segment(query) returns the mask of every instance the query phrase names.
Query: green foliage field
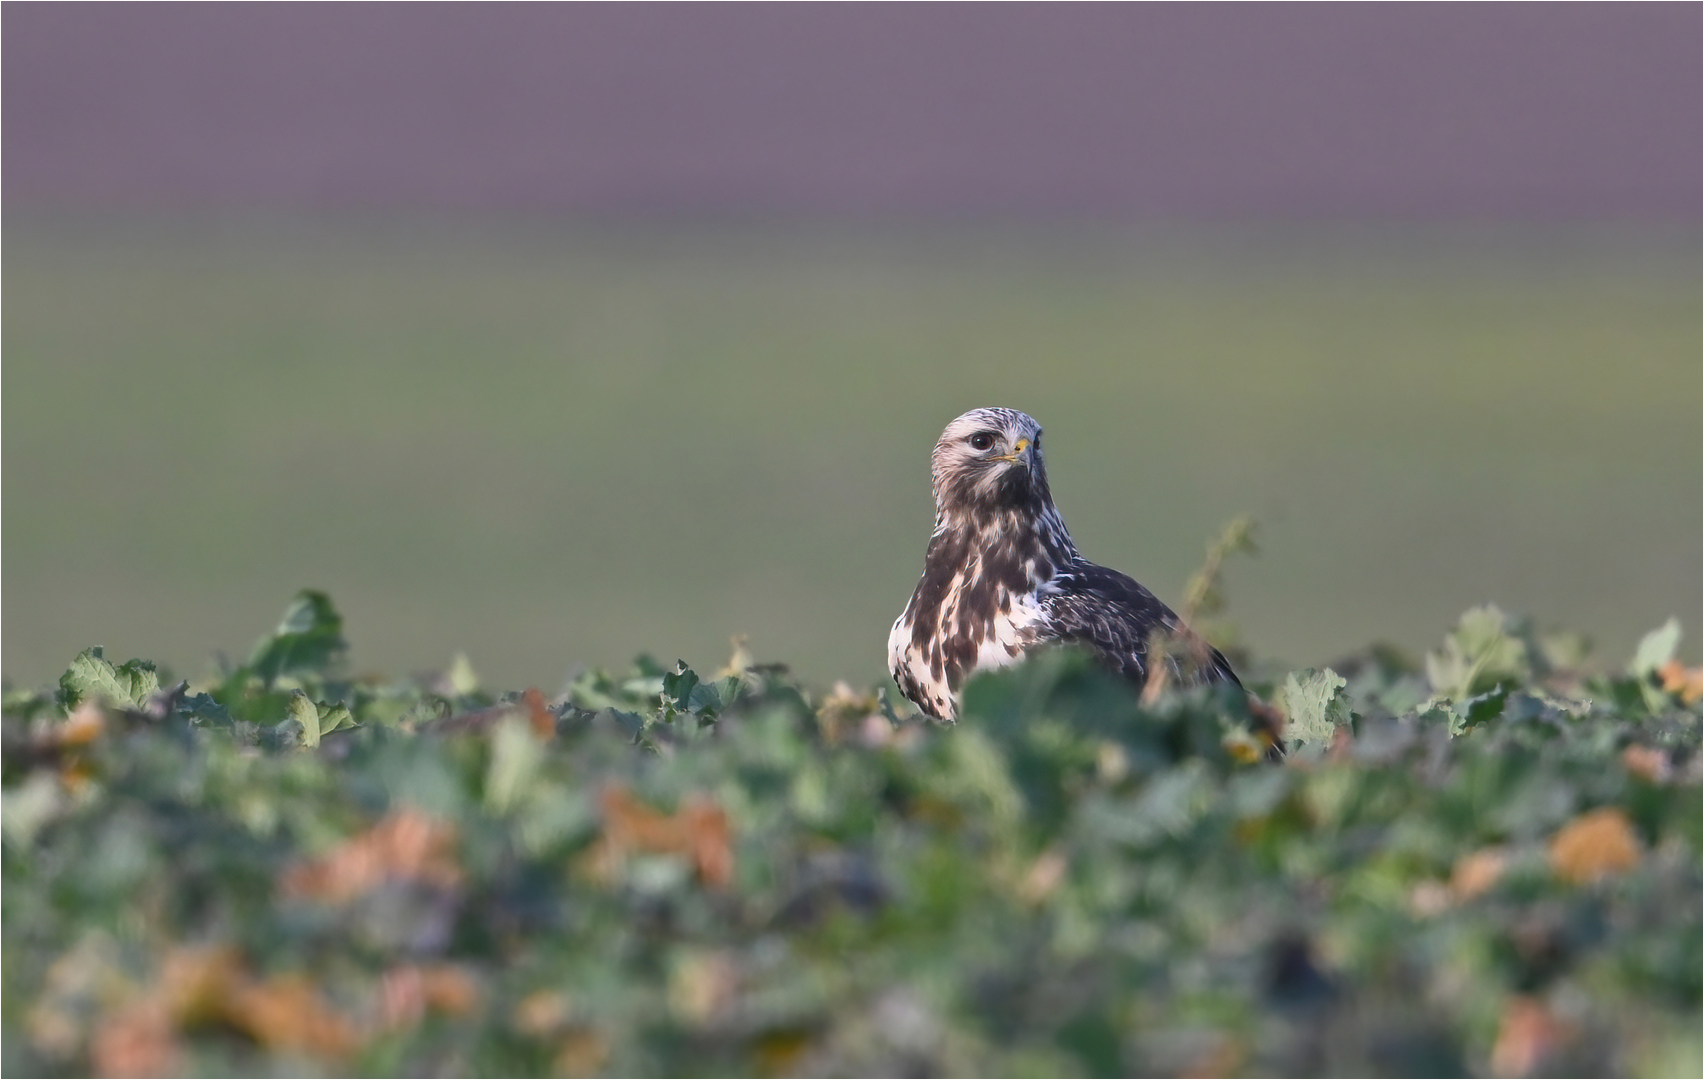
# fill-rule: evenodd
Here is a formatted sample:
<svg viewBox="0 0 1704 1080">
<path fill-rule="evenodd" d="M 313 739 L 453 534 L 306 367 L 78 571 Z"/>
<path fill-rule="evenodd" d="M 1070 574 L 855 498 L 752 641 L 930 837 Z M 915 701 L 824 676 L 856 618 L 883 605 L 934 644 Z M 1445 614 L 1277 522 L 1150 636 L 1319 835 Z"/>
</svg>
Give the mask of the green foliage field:
<svg viewBox="0 0 1704 1080">
<path fill-rule="evenodd" d="M 1335 671 L 1281 672 L 1255 689 L 1289 711 L 1286 758 L 1267 762 L 1236 695 L 1201 690 L 1144 704 L 1074 655 L 1058 652 L 971 682 L 958 726 L 922 725 L 882 694 L 843 686 L 819 694 L 738 652 L 725 669 L 653 663 L 580 675 L 563 697 L 484 691 L 468 664 L 406 681 L 349 676 L 340 614 L 323 594 L 303 593 L 246 659 L 197 684 L 176 682 L 152 664 L 84 651 L 51 690 L 7 689 L 4 702 L 3 1066 L 7 1075 L 800 1075 L 1460 1075 L 1697 1075 L 1700 1067 L 1700 673 L 1677 662 L 1678 623 L 1648 633 L 1625 669 L 1582 670 L 1577 644 L 1486 607 L 1469 612 L 1416 671 L 1376 649 Z"/>
</svg>

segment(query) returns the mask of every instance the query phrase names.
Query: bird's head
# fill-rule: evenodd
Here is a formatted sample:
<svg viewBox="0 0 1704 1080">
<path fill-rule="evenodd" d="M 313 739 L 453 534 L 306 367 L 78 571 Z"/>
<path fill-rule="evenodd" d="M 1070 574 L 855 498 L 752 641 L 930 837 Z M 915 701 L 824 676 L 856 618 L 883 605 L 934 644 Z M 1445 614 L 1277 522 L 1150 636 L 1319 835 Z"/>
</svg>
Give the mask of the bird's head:
<svg viewBox="0 0 1704 1080">
<path fill-rule="evenodd" d="M 975 519 L 1005 511 L 1025 511 L 1035 515 L 1052 505 L 1041 447 L 1042 428 L 1027 414 L 1007 408 L 977 408 L 958 417 L 946 427 L 932 454 L 932 480 L 938 515 L 945 520 L 965 516 Z"/>
</svg>

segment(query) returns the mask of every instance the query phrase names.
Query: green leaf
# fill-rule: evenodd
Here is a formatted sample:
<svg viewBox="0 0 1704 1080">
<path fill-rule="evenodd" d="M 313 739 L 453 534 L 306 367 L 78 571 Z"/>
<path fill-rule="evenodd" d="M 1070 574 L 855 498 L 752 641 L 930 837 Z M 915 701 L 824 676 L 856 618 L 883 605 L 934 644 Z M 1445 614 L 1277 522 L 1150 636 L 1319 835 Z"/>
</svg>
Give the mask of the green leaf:
<svg viewBox="0 0 1704 1080">
<path fill-rule="evenodd" d="M 342 704 L 329 705 L 321 702 L 315 702 L 319 716 L 320 732 L 322 736 L 343 729 L 351 729 L 359 726 L 348 707 Z"/>
<path fill-rule="evenodd" d="M 284 675 L 324 672 L 348 647 L 342 635 L 342 619 L 325 593 L 313 590 L 304 590 L 297 595 L 273 634 L 257 643 L 247 667 L 268 687 Z"/>
<path fill-rule="evenodd" d="M 1465 729 L 1465 719 L 1458 716 L 1450 699 L 1442 697 L 1434 697 L 1417 708 L 1417 718 L 1424 723 L 1444 723 L 1449 733 L 1452 738 L 1462 733 Z"/>
<path fill-rule="evenodd" d="M 1455 630 L 1446 637 L 1442 648 L 1427 655 L 1427 673 L 1435 694 L 1455 700 L 1461 700 L 1490 689 L 1500 682 L 1519 685 L 1532 676 L 1532 664 L 1527 643 L 1505 613 L 1493 604 L 1466 611 Z"/>
<path fill-rule="evenodd" d="M 948 767 L 937 780 L 941 789 L 960 797 L 968 797 L 976 807 L 975 811 L 1000 828 L 1014 829 L 1024 813 L 1026 801 L 1020 786 L 1014 781 L 1008 757 L 996 743 L 981 731 L 960 727 L 955 733 L 947 748 Z"/>
<path fill-rule="evenodd" d="M 713 682 L 701 682 L 692 689 L 688 699 L 688 704 L 691 711 L 707 719 L 713 719 L 730 706 L 740 692 L 741 682 L 740 676 L 729 676 Z"/>
<path fill-rule="evenodd" d="M 490 811 L 499 815 L 509 812 L 527 793 L 542 764 L 543 748 L 526 717 L 510 714 L 498 721 L 491 735 L 491 753 L 485 779 L 485 804 Z"/>
<path fill-rule="evenodd" d="M 315 701 L 301 691 L 292 691 L 287 707 L 289 719 L 299 725 L 302 734 L 301 745 L 307 747 L 318 747 L 322 736 L 344 728 L 353 728 L 358 726 L 350 710 L 342 704 L 332 705 Z"/>
<path fill-rule="evenodd" d="M 665 722 L 672 722 L 677 714 L 694 711 L 692 705 L 693 690 L 699 685 L 699 676 L 681 659 L 673 671 L 663 674 L 661 695 Z"/>
<path fill-rule="evenodd" d="M 291 696 L 287 707 L 290 719 L 299 725 L 301 732 L 301 745 L 308 747 L 318 747 L 321 733 L 318 708 L 306 694 L 297 690 Z"/>
<path fill-rule="evenodd" d="M 1418 709 L 1421 720 L 1441 721 L 1447 724 L 1450 737 L 1454 738 L 1465 734 L 1477 726 L 1503 715 L 1510 691 L 1501 683 L 1491 690 L 1458 703 L 1444 697 L 1432 698 Z"/>
<path fill-rule="evenodd" d="M 640 714 L 611 707 L 607 707 L 600 710 L 593 716 L 592 723 L 594 727 L 603 730 L 613 730 L 619 733 L 630 742 L 638 742 L 642 735 L 646 726 L 646 718 Z"/>
<path fill-rule="evenodd" d="M 123 707 L 142 708 L 150 696 L 159 690 L 158 674 L 153 663 L 134 659 L 117 666 L 103 658 L 101 646 L 83 650 L 59 680 L 61 702 L 67 713 L 87 698 L 102 699 Z"/>
<path fill-rule="evenodd" d="M 1569 631 L 1551 631 L 1539 636 L 1539 646 L 1546 666 L 1553 670 L 1576 671 L 1585 664 L 1591 651 L 1591 641 L 1585 634 Z"/>
<path fill-rule="evenodd" d="M 1505 686 L 1499 684 L 1491 690 L 1466 700 L 1456 710 L 1463 718 L 1466 727 L 1470 728 L 1499 717 L 1504 713 L 1509 691 Z"/>
<path fill-rule="evenodd" d="M 179 715 L 198 725 L 202 724 L 225 728 L 231 727 L 235 721 L 226 708 L 210 695 L 205 692 L 186 696 L 179 701 L 176 711 Z"/>
<path fill-rule="evenodd" d="M 718 711 L 725 711 L 731 707 L 740 695 L 743 685 L 743 679 L 738 675 L 729 675 L 720 680 L 715 685 L 719 702 Z"/>
<path fill-rule="evenodd" d="M 1342 693 L 1348 682 L 1329 668 L 1319 672 L 1310 668 L 1288 674 L 1282 691 L 1287 717 L 1284 734 L 1287 748 L 1292 749 L 1301 744 L 1322 748 L 1329 745 L 1338 726 L 1350 724 L 1351 716 L 1347 696 Z"/>
<path fill-rule="evenodd" d="M 39 715 L 47 715 L 57 712 L 59 705 L 59 695 L 45 690 L 28 690 L 7 686 L 0 693 L 0 711 L 9 717 L 15 717 L 26 722 Z"/>
<path fill-rule="evenodd" d="M 1644 677 L 1660 669 L 1673 658 L 1683 634 L 1682 626 L 1678 618 L 1671 617 L 1660 627 L 1645 634 L 1637 646 L 1630 670 L 1635 676 Z"/>
<path fill-rule="evenodd" d="M 450 689 L 456 696 L 468 696 L 478 691 L 480 683 L 479 676 L 465 653 L 458 652 L 454 657 L 449 667 L 444 674 L 444 678 Z"/>
<path fill-rule="evenodd" d="M 1669 705 L 1668 695 L 1657 684 L 1656 673 L 1673 659 L 1683 633 L 1681 624 L 1677 618 L 1671 617 L 1660 627 L 1645 634 L 1637 646 L 1630 670 L 1636 680 L 1647 709 L 1654 714 L 1663 712 Z"/>
<path fill-rule="evenodd" d="M 5 788 L 0 794 L 0 825 L 5 839 L 20 849 L 27 849 L 43 826 L 63 812 L 69 800 L 60 781 L 51 772 L 43 770 L 31 774 L 23 783 Z"/>
</svg>

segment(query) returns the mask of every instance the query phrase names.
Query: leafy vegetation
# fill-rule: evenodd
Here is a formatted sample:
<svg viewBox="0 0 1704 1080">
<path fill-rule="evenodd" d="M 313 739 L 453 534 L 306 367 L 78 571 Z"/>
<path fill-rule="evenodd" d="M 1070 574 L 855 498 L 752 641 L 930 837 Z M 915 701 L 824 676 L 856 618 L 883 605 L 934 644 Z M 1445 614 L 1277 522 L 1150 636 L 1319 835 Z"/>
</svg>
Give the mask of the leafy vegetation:
<svg viewBox="0 0 1704 1080">
<path fill-rule="evenodd" d="M 1269 764 L 1236 696 L 1204 689 L 1144 702 L 1067 652 L 973 680 L 956 728 L 923 725 L 882 695 L 840 687 L 818 697 L 739 651 L 720 673 L 641 660 L 627 673 L 585 672 L 561 698 L 484 692 L 468 665 L 407 682 L 347 676 L 340 619 L 326 596 L 305 592 L 247 660 L 196 686 L 90 648 L 50 691 L 7 690 L 4 703 L 4 1068 L 8 1074 L 1324 1074 L 1693 1074 L 1700 1070 L 1700 674 L 1674 661 L 1679 624 L 1653 631 L 1626 672 L 1586 674 L 1569 639 L 1540 637 L 1494 608 L 1470 612 L 1420 670 L 1374 651 L 1335 671 L 1284 673 L 1257 689 L 1290 712 L 1288 757 Z"/>
</svg>

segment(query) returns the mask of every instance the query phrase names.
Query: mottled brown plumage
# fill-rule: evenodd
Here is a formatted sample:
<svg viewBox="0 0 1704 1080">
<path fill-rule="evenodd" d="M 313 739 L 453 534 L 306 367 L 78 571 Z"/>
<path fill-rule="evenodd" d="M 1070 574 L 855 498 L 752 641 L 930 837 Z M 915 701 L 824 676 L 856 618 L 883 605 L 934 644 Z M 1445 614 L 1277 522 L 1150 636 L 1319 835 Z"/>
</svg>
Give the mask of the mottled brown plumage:
<svg viewBox="0 0 1704 1080">
<path fill-rule="evenodd" d="M 889 637 L 890 670 L 903 693 L 929 715 L 946 721 L 956 718 L 959 690 L 972 671 L 1015 663 L 1029 649 L 1057 642 L 1085 647 L 1101 664 L 1143 686 L 1149 678 L 1149 644 L 1159 636 L 1183 640 L 1189 647 L 1165 656 L 1173 684 L 1225 681 L 1240 685 L 1224 656 L 1193 634 L 1167 606 L 1132 578 L 1083 559 L 1051 498 L 1041 446 L 1042 429 L 1030 416 L 1007 408 L 974 409 L 950 423 L 933 450 L 932 477 L 937 511 L 922 578 Z"/>
</svg>

